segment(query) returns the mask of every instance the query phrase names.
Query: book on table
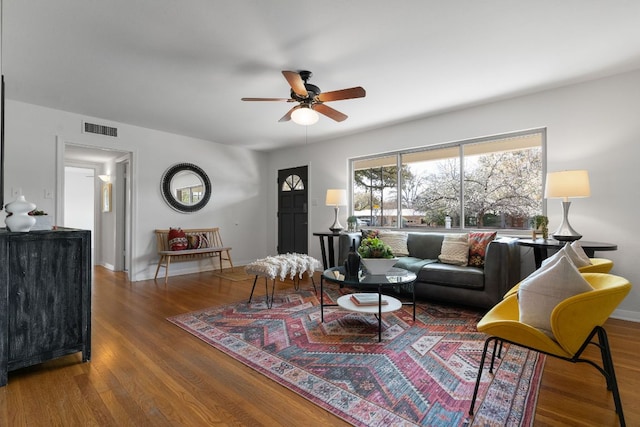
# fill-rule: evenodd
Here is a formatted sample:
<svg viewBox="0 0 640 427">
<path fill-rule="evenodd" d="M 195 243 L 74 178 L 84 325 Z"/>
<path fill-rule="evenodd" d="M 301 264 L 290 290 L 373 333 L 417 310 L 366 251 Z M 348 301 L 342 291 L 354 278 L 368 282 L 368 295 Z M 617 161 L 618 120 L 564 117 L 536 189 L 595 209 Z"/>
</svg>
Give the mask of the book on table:
<svg viewBox="0 0 640 427">
<path fill-rule="evenodd" d="M 375 293 L 361 293 L 357 294 L 351 294 L 351 301 L 355 304 L 361 306 L 377 306 L 379 302 L 383 305 L 385 305 L 389 303 L 382 295 L 382 300 L 379 299 L 379 294 Z"/>
</svg>

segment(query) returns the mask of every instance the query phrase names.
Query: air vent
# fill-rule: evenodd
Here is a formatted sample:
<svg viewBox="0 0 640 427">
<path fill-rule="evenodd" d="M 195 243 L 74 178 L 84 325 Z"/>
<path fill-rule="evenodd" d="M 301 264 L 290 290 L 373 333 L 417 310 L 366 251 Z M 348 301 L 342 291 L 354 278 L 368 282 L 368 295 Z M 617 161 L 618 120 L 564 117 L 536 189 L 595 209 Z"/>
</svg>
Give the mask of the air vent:
<svg viewBox="0 0 640 427">
<path fill-rule="evenodd" d="M 84 133 L 90 133 L 97 134 L 114 137 L 117 137 L 117 128 L 113 127 L 86 122 L 83 123 L 84 126 L 83 129 Z"/>
</svg>

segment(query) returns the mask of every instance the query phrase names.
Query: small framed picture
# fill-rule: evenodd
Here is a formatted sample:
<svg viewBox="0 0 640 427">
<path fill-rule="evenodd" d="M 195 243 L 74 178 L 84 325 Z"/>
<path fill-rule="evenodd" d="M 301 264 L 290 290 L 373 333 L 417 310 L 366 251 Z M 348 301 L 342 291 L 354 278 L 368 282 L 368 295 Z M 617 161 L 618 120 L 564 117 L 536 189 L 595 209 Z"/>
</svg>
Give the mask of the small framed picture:
<svg viewBox="0 0 640 427">
<path fill-rule="evenodd" d="M 103 183 L 102 186 L 102 212 L 111 212 L 111 189 L 112 184 L 110 183 Z"/>
</svg>

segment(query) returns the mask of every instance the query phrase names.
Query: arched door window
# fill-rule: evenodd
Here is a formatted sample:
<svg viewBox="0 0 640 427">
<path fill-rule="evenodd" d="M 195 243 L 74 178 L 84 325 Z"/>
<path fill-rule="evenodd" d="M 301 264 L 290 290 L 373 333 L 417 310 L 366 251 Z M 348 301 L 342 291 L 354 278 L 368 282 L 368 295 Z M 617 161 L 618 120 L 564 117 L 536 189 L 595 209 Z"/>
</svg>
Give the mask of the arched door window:
<svg viewBox="0 0 640 427">
<path fill-rule="evenodd" d="M 282 185 L 282 191 L 304 190 L 304 183 L 301 177 L 297 175 L 293 174 L 287 177 L 284 181 Z"/>
</svg>

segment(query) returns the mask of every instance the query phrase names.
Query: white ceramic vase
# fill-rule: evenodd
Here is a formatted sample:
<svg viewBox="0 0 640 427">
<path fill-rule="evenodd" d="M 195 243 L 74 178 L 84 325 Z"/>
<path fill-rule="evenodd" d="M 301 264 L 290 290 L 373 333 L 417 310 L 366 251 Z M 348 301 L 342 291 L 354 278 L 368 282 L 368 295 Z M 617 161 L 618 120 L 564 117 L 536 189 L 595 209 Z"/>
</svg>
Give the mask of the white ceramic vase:
<svg viewBox="0 0 640 427">
<path fill-rule="evenodd" d="M 28 232 L 37 220 L 32 216 L 28 215 L 28 213 L 35 209 L 36 205 L 25 200 L 25 197 L 21 195 L 14 201 L 6 205 L 5 210 L 13 215 L 5 217 L 5 223 L 10 232 Z"/>
</svg>

